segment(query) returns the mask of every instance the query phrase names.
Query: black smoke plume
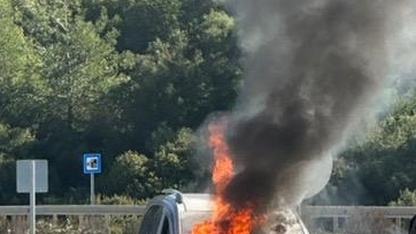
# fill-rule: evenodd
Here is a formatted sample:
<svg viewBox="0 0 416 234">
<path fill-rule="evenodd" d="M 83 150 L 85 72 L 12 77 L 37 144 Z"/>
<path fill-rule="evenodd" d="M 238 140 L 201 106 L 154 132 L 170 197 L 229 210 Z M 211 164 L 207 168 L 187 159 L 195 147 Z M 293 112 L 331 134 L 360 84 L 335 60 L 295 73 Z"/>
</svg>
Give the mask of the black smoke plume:
<svg viewBox="0 0 416 234">
<path fill-rule="evenodd" d="M 280 205 L 296 205 L 303 199 L 319 191 L 328 181 L 332 165 L 331 155 L 344 141 L 351 131 L 351 127 L 363 116 L 391 72 L 391 62 L 395 55 L 395 43 L 403 38 L 404 26 L 415 8 L 413 1 L 405 0 L 231 0 L 225 2 L 236 15 L 241 43 L 245 56 L 245 74 L 238 103 L 232 114 L 227 130 L 228 142 L 231 148 L 237 168 L 236 174 L 227 188 L 226 198 L 236 206 L 244 206 L 247 201 L 254 201 L 262 208 L 275 204 Z"/>
</svg>

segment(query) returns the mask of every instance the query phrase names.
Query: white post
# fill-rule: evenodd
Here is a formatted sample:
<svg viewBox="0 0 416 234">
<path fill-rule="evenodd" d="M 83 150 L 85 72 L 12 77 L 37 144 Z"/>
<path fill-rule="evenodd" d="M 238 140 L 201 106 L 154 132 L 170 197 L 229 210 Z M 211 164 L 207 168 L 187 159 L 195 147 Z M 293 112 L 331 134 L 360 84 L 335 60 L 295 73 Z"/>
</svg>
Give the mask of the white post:
<svg viewBox="0 0 416 234">
<path fill-rule="evenodd" d="M 90 204 L 93 205 L 95 204 L 94 187 L 94 173 L 91 173 L 90 176 Z"/>
<path fill-rule="evenodd" d="M 338 221 L 339 217 L 337 216 L 331 218 L 333 218 L 333 231 L 334 233 L 338 231 L 339 227 L 339 222 L 338 224 L 339 219 Z"/>
<path fill-rule="evenodd" d="M 30 232 L 31 234 L 35 234 L 36 232 L 36 212 L 35 208 L 36 198 L 35 188 L 36 184 L 36 175 L 35 162 L 33 159 L 31 167 L 32 177 L 32 179 L 30 197 Z"/>
</svg>

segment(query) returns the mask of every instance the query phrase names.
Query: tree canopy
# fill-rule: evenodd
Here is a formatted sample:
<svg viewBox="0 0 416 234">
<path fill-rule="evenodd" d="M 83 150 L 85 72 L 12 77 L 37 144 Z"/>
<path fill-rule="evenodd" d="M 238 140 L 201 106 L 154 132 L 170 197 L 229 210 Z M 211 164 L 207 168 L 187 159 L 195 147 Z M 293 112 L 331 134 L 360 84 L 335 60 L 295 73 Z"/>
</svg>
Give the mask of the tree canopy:
<svg viewBox="0 0 416 234">
<path fill-rule="evenodd" d="M 234 30 L 234 20 L 224 9 L 209 1 L 191 0 L 184 1 L 150 0 L 115 1 L 111 0 L 0 0 L 0 23 L 3 28 L 0 33 L 0 165 L 2 173 L 0 189 L 2 193 L 0 204 L 16 203 L 19 198 L 15 191 L 14 164 L 17 159 L 43 158 L 50 162 L 50 193 L 44 196 L 44 201 L 81 202 L 87 199 L 88 178 L 82 174 L 82 154 L 86 152 L 98 152 L 103 154 L 104 173 L 98 176 L 98 192 L 111 195 L 128 195 L 135 198 L 146 198 L 166 187 L 183 187 L 193 181 L 195 166 L 192 149 L 194 132 L 208 114 L 214 111 L 225 110 L 232 106 L 236 95 L 236 85 L 240 78 L 239 53 Z"/>
<path fill-rule="evenodd" d="M 164 188 L 192 189 L 200 172 L 194 145 L 198 142 L 196 131 L 210 113 L 229 110 L 233 107 L 242 73 L 240 62 L 241 53 L 236 38 L 235 19 L 221 6 L 212 1 L 198 0 L 0 0 L 0 130 L 0 204 L 15 204 L 23 201 L 15 190 L 15 162 L 20 159 L 45 159 L 49 160 L 50 192 L 41 196 L 42 202 L 77 203 L 87 202 L 89 181 L 82 171 L 82 153 L 97 152 L 103 155 L 103 173 L 97 176 L 97 192 L 105 196 L 126 196 L 136 199 L 143 199 L 154 195 Z M 321 202 L 323 197 L 329 198 L 331 204 L 384 204 L 408 195 L 400 192 L 416 189 L 415 153 L 416 97 L 407 89 L 410 98 L 398 100 L 394 111 L 379 119 L 369 135 L 353 144 L 337 158 L 330 183 L 314 202 Z M 350 191 L 356 191 L 353 197 Z"/>
</svg>

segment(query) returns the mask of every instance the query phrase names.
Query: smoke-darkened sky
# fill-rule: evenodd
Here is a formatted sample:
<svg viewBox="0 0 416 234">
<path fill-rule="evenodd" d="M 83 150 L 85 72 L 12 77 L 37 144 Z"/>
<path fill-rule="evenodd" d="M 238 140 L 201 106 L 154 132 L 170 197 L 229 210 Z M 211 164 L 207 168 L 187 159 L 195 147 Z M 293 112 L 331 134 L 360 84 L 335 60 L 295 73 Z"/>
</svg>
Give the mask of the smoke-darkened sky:
<svg viewBox="0 0 416 234">
<path fill-rule="evenodd" d="M 409 19 L 414 17 L 415 3 L 410 0 L 230 0 L 225 2 L 236 16 L 241 45 L 244 52 L 245 75 L 237 105 L 233 111 L 228 132 L 228 139 L 239 171 L 228 187 L 227 197 L 237 206 L 242 205 L 250 199 L 269 206 L 272 201 L 282 204 L 294 205 L 299 203 L 302 199 L 319 191 L 328 181 L 332 165 L 330 154 L 343 142 L 352 130 L 351 126 L 366 114 L 367 109 L 392 72 L 392 64 L 405 57 L 395 59 L 400 48 L 407 48 L 403 43 L 411 42 L 411 35 L 405 32 Z M 412 51 L 406 51 L 405 62 L 413 58 Z"/>
</svg>

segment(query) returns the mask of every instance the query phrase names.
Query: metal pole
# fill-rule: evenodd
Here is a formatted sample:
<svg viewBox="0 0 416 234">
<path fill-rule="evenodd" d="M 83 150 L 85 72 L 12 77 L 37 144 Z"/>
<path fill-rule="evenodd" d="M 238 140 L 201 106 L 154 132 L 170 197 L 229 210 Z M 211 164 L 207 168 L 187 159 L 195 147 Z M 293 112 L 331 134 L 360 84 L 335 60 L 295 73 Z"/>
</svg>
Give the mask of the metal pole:
<svg viewBox="0 0 416 234">
<path fill-rule="evenodd" d="M 30 194 L 30 232 L 31 234 L 35 234 L 36 232 L 36 212 L 35 208 L 36 198 L 35 188 L 36 184 L 36 175 L 35 162 L 33 159 L 31 167 L 32 175 L 31 191 Z"/>
<path fill-rule="evenodd" d="M 91 205 L 94 205 L 95 201 L 94 190 L 94 173 L 91 173 L 90 176 L 90 202 Z"/>
</svg>

